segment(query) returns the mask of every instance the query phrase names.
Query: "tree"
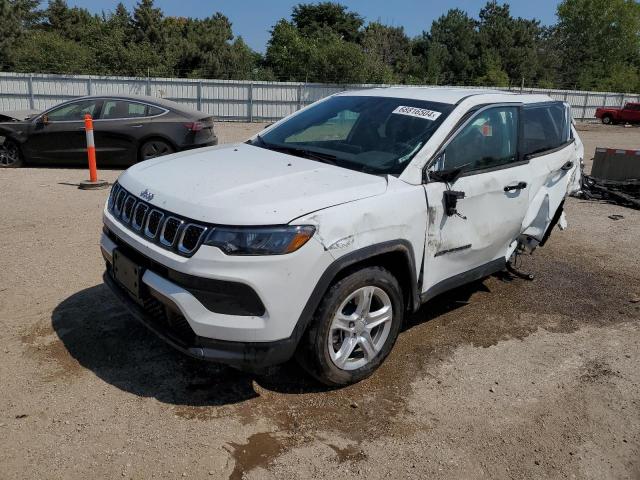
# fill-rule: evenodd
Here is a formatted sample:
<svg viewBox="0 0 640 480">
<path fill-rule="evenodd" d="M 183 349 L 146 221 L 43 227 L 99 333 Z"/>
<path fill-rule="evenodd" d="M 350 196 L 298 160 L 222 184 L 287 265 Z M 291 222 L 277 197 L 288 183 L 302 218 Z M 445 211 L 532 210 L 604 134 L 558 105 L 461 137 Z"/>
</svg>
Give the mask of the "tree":
<svg viewBox="0 0 640 480">
<path fill-rule="evenodd" d="M 378 67 L 388 71 L 390 77 L 393 78 L 395 73 L 399 78 L 403 78 L 411 69 L 413 61 L 412 54 L 411 41 L 405 33 L 403 27 L 393 27 L 382 24 L 378 22 L 372 22 L 365 29 L 363 33 L 361 42 L 364 52 L 372 63 L 380 66 Z"/>
<path fill-rule="evenodd" d="M 561 59 L 561 68 L 564 84 L 573 83 L 580 89 L 606 88 L 616 85 L 627 91 L 638 88 L 638 72 L 640 49 L 640 4 L 632 0 L 564 0 L 558 7 L 558 33 L 560 37 Z"/>
<path fill-rule="evenodd" d="M 316 4 L 299 4 L 293 7 L 292 18 L 293 23 L 303 36 L 311 37 L 324 30 L 329 30 L 335 33 L 343 40 L 350 42 L 358 40 L 364 21 L 360 15 L 354 12 L 348 12 L 346 7 L 337 3 L 329 2 L 324 2 Z"/>
<path fill-rule="evenodd" d="M 41 30 L 31 30 L 13 51 L 13 60 L 16 71 L 23 72 L 31 72 L 77 74 L 89 73 L 93 71 L 93 57 L 89 48 L 64 37 L 56 32 Z"/>
<path fill-rule="evenodd" d="M 511 83 L 519 84 L 523 78 L 531 82 L 537 81 L 540 71 L 538 51 L 542 32 L 539 21 L 511 17 L 509 4 L 500 5 L 493 1 L 489 1 L 481 10 L 479 15 L 480 19 L 478 27 L 480 45 L 478 50 L 482 52 L 481 61 L 484 65 L 479 68 L 485 72 L 481 75 L 486 75 L 487 69 L 496 72 L 500 70 L 506 74 Z"/>
<path fill-rule="evenodd" d="M 161 9 L 155 8 L 153 0 L 140 0 L 133 12 L 133 19 L 132 23 L 133 29 L 133 33 L 136 43 L 142 43 L 147 42 L 159 48 L 163 48 L 165 39 L 163 33 L 163 15 Z"/>
<path fill-rule="evenodd" d="M 13 66 L 13 50 L 19 43 L 19 41 L 30 28 L 37 22 L 42 13 L 37 9 L 39 2 L 36 0 L 0 0 L 0 70 L 10 70 Z"/>
<path fill-rule="evenodd" d="M 463 11 L 459 9 L 452 9 L 433 22 L 429 33 L 423 34 L 423 61 L 426 68 L 427 76 L 432 83 L 441 84 L 470 84 L 475 76 L 477 66 L 476 62 L 478 45 L 478 35 L 476 29 L 476 22 Z"/>
</svg>

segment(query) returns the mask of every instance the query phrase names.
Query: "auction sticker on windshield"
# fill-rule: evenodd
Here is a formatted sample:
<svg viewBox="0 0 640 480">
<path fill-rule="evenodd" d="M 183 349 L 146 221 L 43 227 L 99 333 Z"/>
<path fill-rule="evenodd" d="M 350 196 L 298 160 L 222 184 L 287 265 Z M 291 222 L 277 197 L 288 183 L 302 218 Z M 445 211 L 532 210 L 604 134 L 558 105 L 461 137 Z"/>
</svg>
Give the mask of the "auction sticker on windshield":
<svg viewBox="0 0 640 480">
<path fill-rule="evenodd" d="M 405 106 L 399 106 L 391 113 L 406 115 L 429 120 L 434 121 L 441 115 L 441 112 L 434 111 L 415 107 Z"/>
</svg>

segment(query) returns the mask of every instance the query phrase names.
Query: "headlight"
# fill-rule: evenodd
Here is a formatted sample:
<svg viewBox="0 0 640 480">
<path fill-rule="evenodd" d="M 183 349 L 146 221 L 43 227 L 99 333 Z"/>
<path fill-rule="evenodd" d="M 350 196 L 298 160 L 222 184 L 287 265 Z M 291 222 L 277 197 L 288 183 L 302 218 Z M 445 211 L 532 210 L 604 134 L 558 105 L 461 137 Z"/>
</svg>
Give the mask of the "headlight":
<svg viewBox="0 0 640 480">
<path fill-rule="evenodd" d="M 204 242 L 205 245 L 214 246 L 219 248 L 228 255 L 277 255 L 290 253 L 299 249 L 311 238 L 315 231 L 315 226 L 276 226 L 274 227 L 214 227 Z"/>
</svg>

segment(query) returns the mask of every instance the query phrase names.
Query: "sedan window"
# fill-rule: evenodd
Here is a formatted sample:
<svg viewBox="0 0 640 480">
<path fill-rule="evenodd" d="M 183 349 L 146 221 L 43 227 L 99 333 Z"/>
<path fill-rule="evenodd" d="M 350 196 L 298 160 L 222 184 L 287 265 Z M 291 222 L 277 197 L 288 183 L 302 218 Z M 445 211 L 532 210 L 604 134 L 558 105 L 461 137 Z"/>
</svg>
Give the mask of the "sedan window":
<svg viewBox="0 0 640 480">
<path fill-rule="evenodd" d="M 147 116 L 147 105 L 141 103 L 118 100 L 107 100 L 104 104 L 101 119 L 112 119 L 135 118 Z"/>
<path fill-rule="evenodd" d="M 97 102 L 94 100 L 85 100 L 64 105 L 60 107 L 47 112 L 47 119 L 50 121 L 79 121 L 83 120 L 86 114 L 94 115 L 97 110 Z"/>
<path fill-rule="evenodd" d="M 446 149 L 438 170 L 449 170 L 461 168 L 466 171 L 497 167 L 517 161 L 518 121 L 518 107 L 505 106 L 487 109 L 476 115 L 456 136 L 449 144 Z"/>
</svg>

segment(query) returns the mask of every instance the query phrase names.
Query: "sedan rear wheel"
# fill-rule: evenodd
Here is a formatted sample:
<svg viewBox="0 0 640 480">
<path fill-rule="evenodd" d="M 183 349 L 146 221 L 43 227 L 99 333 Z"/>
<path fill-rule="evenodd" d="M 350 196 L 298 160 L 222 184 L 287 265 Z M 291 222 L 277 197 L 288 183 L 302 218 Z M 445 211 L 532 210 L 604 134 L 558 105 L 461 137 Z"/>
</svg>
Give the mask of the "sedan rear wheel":
<svg viewBox="0 0 640 480">
<path fill-rule="evenodd" d="M 5 139 L 3 143 L 0 146 L 0 168 L 13 168 L 20 167 L 23 163 L 20 151 L 18 144 L 14 141 L 10 139 Z"/>
<path fill-rule="evenodd" d="M 159 139 L 156 139 L 145 142 L 140 149 L 140 154 L 141 160 L 148 160 L 157 157 L 170 154 L 175 152 L 175 149 L 171 145 L 164 141 Z"/>
</svg>

